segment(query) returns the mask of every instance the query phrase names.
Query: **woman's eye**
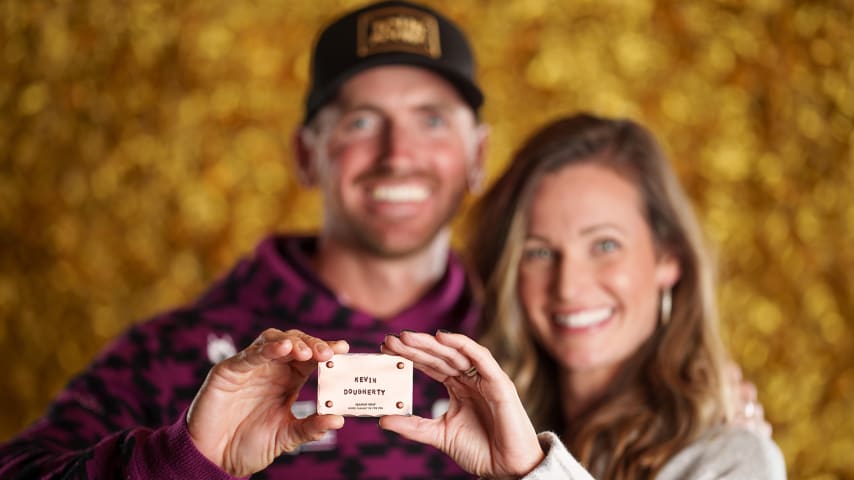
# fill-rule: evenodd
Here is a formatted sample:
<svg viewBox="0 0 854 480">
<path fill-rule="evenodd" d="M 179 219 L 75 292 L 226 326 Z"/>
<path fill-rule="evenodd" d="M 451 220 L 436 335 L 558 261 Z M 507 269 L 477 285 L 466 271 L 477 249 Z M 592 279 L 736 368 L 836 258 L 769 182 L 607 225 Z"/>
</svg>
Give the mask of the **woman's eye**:
<svg viewBox="0 0 854 480">
<path fill-rule="evenodd" d="M 542 247 L 535 248 L 524 249 L 523 255 L 525 260 L 550 260 L 554 257 L 554 253 L 550 250 Z"/>
</svg>

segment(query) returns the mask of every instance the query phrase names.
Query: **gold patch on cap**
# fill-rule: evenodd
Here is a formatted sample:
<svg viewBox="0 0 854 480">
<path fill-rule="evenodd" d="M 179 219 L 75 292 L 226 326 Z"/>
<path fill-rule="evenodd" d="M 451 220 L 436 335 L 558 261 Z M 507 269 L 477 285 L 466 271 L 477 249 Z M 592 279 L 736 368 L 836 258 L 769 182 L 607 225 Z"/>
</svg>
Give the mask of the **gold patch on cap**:
<svg viewBox="0 0 854 480">
<path fill-rule="evenodd" d="M 362 57 L 385 52 L 405 52 L 418 54 L 433 58 L 441 57 L 441 49 L 438 23 L 435 17 L 423 11 L 406 7 L 386 7 L 361 14 L 358 19 L 357 44 L 357 54 Z"/>
</svg>

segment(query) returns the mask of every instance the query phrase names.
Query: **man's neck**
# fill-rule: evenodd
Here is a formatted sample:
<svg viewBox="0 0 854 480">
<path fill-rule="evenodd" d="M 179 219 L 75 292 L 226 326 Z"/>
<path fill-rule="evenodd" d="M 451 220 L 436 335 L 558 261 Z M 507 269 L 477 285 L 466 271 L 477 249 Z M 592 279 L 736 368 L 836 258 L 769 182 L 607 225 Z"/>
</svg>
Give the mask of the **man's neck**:
<svg viewBox="0 0 854 480">
<path fill-rule="evenodd" d="M 343 244 L 332 239 L 321 237 L 316 254 L 312 263 L 318 277 L 348 306 L 383 319 L 388 318 L 413 305 L 442 278 L 445 272 L 450 246 L 448 233 L 441 233 L 426 247 L 406 257 L 385 257 L 367 254 L 353 245 Z"/>
</svg>

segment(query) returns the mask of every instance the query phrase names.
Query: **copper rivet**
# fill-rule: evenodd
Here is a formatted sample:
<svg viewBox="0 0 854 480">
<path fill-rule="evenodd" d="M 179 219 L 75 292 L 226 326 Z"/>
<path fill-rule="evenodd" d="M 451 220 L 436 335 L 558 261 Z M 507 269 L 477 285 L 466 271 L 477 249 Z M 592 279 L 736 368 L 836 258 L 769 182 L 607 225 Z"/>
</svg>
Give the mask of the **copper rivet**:
<svg viewBox="0 0 854 480">
<path fill-rule="evenodd" d="M 403 369 L 404 367 L 404 363 L 402 362 L 398 362 L 397 364 L 397 368 L 399 369 Z"/>
<path fill-rule="evenodd" d="M 334 364 L 332 361 L 327 361 L 326 363 L 326 367 L 329 368 L 333 368 Z"/>
<path fill-rule="evenodd" d="M 333 404 L 334 403 L 330 400 L 328 400 L 325 402 L 325 406 L 328 408 L 331 408 Z"/>
<path fill-rule="evenodd" d="M 399 409 L 402 409 L 404 407 L 404 403 L 399 401 L 399 402 L 396 403 L 396 407 Z"/>
</svg>

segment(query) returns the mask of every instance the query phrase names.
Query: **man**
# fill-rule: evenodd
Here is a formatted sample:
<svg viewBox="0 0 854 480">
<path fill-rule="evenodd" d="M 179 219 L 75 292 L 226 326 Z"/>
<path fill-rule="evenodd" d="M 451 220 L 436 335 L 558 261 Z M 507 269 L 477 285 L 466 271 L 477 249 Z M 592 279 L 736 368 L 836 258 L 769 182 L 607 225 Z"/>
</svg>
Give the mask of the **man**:
<svg viewBox="0 0 854 480">
<path fill-rule="evenodd" d="M 72 381 L 43 418 L 0 449 L 0 478 L 229 478 L 263 472 L 256 478 L 449 478 L 463 473 L 439 451 L 415 444 L 377 428 L 375 420 L 313 414 L 317 394 L 312 383 L 305 383 L 319 362 L 343 352 L 377 352 L 387 332 L 451 330 L 472 334 L 477 313 L 462 266 L 449 250 L 449 224 L 467 189 L 479 182 L 487 129 L 476 120 L 482 96 L 475 82 L 472 53 L 462 32 L 448 20 L 428 8 L 404 2 L 384 2 L 347 14 L 325 29 L 315 46 L 305 120 L 293 139 L 302 181 L 320 188 L 325 199 L 323 224 L 317 237 L 271 236 L 198 301 L 133 328 L 106 349 L 87 371 Z M 424 417 L 441 408 L 442 386 L 418 375 L 414 387 L 414 413 Z M 250 346 L 235 355 L 235 345 Z"/>
</svg>

